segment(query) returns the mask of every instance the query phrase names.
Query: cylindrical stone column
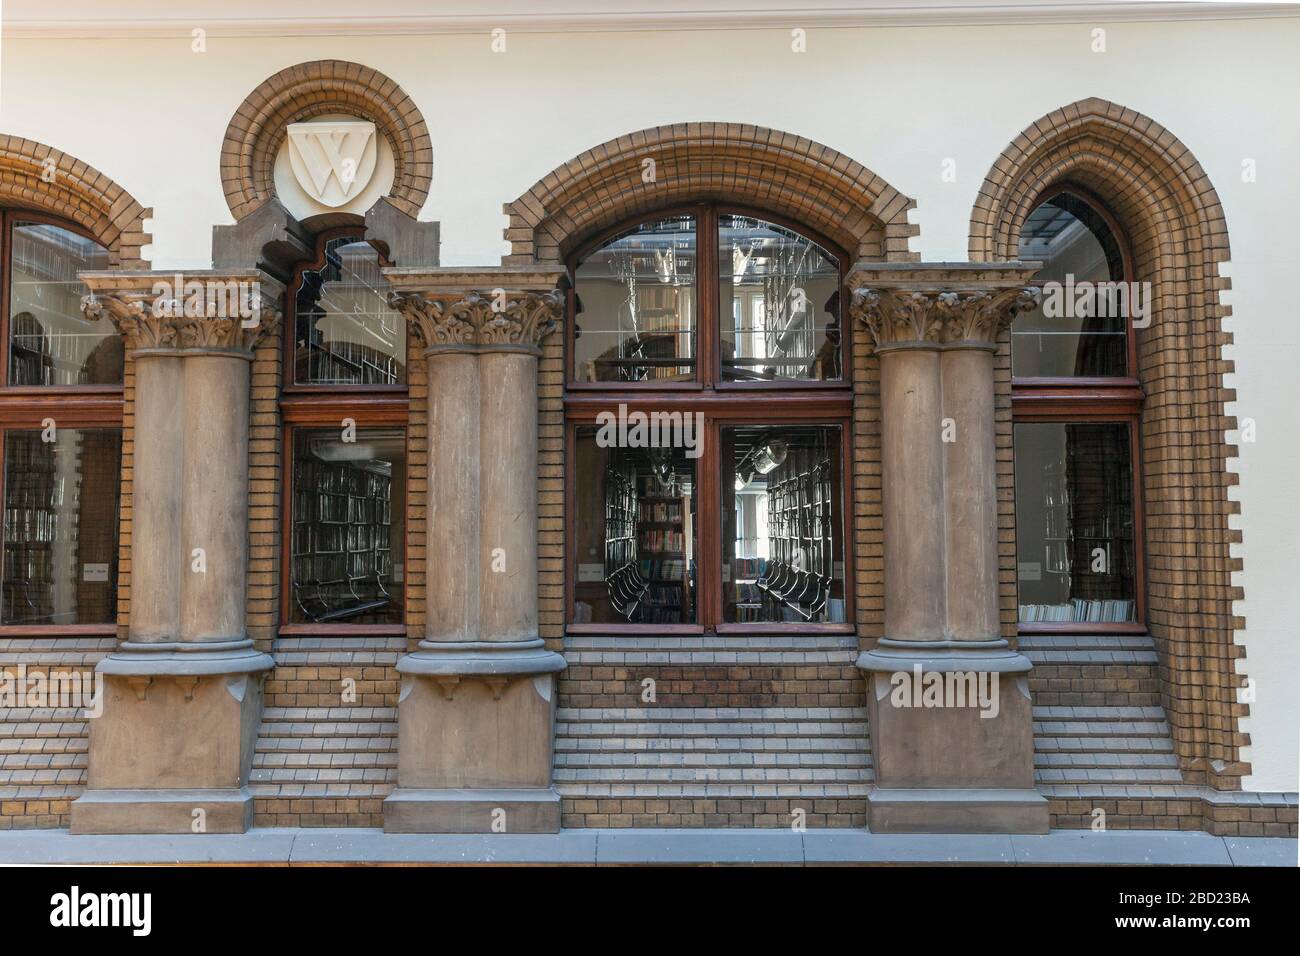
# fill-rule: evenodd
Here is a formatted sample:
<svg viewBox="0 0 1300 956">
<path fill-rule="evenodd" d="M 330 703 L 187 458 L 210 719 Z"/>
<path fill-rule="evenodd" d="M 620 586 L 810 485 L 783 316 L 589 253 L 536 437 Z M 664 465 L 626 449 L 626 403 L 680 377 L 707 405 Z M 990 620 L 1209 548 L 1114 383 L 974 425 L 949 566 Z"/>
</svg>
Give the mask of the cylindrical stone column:
<svg viewBox="0 0 1300 956">
<path fill-rule="evenodd" d="M 946 575 L 948 638 L 959 641 L 997 641 L 1000 636 L 998 570 L 996 463 L 994 419 L 994 348 L 991 343 L 959 342 L 950 344 L 942 354 L 942 371 L 944 416 L 952 425 L 951 441 L 945 442 L 946 545 L 947 563 Z"/>
<path fill-rule="evenodd" d="M 182 574 L 186 568 L 181 550 L 183 436 L 184 424 L 176 412 L 178 398 L 182 393 L 182 359 L 176 354 L 151 354 L 146 352 L 136 355 L 133 445 L 132 568 L 132 587 L 128 642 L 143 644 L 174 642 L 180 633 Z"/>
<path fill-rule="evenodd" d="M 538 356 L 531 350 L 486 351 L 480 355 L 481 381 L 480 421 L 482 449 L 480 492 L 483 502 L 480 545 L 481 641 L 516 642 L 538 640 L 537 494 L 538 418 L 536 397 Z"/>
<path fill-rule="evenodd" d="M 186 492 L 180 532 L 183 561 L 180 641 L 194 643 L 244 642 L 248 548 L 248 482 L 250 355 L 242 352 L 195 351 L 182 358 L 184 373 L 180 401 L 182 408 L 183 446 L 181 482 Z M 177 392 L 163 397 L 176 403 Z"/>
<path fill-rule="evenodd" d="M 428 373 L 428 470 L 426 516 L 426 544 L 427 552 L 425 641 L 432 642 L 470 642 L 480 640 L 480 574 L 473 557 L 480 553 L 480 513 L 482 506 L 480 475 L 480 396 L 479 356 L 471 350 L 433 347 L 426 353 Z"/>
<path fill-rule="evenodd" d="M 944 638 L 946 601 L 945 562 L 943 403 L 940 353 L 938 344 L 916 341 L 879 346 L 881 401 L 883 508 L 885 571 L 885 635 L 893 641 L 936 641 Z"/>
</svg>

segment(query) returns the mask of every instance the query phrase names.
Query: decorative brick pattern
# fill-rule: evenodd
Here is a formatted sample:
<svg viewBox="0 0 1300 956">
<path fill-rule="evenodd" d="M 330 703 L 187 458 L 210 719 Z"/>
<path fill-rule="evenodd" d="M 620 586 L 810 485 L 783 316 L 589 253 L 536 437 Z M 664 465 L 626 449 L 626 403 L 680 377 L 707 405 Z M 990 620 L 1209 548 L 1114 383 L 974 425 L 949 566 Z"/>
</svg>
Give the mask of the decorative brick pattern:
<svg viewBox="0 0 1300 956">
<path fill-rule="evenodd" d="M 1044 116 L 1017 137 L 992 167 L 972 211 L 969 255 L 973 261 L 1015 259 L 1021 227 L 1044 190 L 1060 182 L 1076 185 L 1099 197 L 1117 216 L 1132 243 L 1137 280 L 1153 283 L 1154 324 L 1137 333 L 1139 372 L 1147 396 L 1141 424 L 1146 507 L 1148 622 L 1159 652 L 1162 697 L 1183 769 L 1222 789 L 1235 789 L 1249 769 L 1240 759 L 1240 748 L 1250 742 L 1238 724 L 1249 708 L 1235 699 L 1242 679 L 1234 670 L 1244 650 L 1233 642 L 1233 631 L 1245 627 L 1231 605 L 1243 595 L 1230 579 L 1241 563 L 1229 553 L 1241 534 L 1228 526 L 1239 505 L 1227 496 L 1237 479 L 1226 467 L 1237 450 L 1225 441 L 1225 431 L 1237 428 L 1223 408 L 1236 397 L 1222 380 L 1233 368 L 1221 352 L 1232 340 L 1221 324 L 1230 311 L 1218 294 L 1230 285 L 1217 268 L 1230 257 L 1226 221 L 1212 184 L 1184 144 L 1155 122 L 1127 108 L 1094 97 Z M 1006 536 L 1013 512 L 1007 355 L 1000 353 L 998 387 L 999 492 L 1003 519 L 1001 540 L 1004 623 L 1014 622 L 1014 539 Z"/>
<path fill-rule="evenodd" d="M 283 437 L 278 406 L 283 360 L 283 336 L 278 334 L 263 337 L 255 351 L 251 372 L 249 470 L 249 561 L 247 575 L 246 627 L 260 651 L 270 653 L 277 633 L 280 615 L 280 556 L 282 540 L 282 485 Z"/>
<path fill-rule="evenodd" d="M 273 75 L 255 88 L 237 109 L 225 133 L 220 161 L 223 190 L 234 219 L 240 220 L 274 195 L 273 172 L 275 159 L 290 124 L 329 114 L 348 114 L 374 122 L 393 150 L 395 168 L 393 186 L 388 198 L 406 214 L 416 219 L 427 197 L 432 179 L 432 143 L 422 116 L 412 99 L 391 79 L 361 64 L 335 60 L 321 60 L 298 64 Z"/>
<path fill-rule="evenodd" d="M 791 826 L 800 810 L 807 826 L 862 826 L 865 822 L 865 795 L 873 775 L 861 674 L 854 665 L 858 643 L 853 637 L 761 636 L 743 638 L 704 635 L 691 637 L 571 636 L 564 642 L 569 668 L 560 677 L 554 778 L 562 799 L 562 825 L 576 827 Z M 647 680 L 653 680 L 653 700 L 646 700 Z"/>
<path fill-rule="evenodd" d="M 145 209 L 119 185 L 97 170 L 61 151 L 40 143 L 14 136 L 0 136 L 0 203 L 38 209 L 78 224 L 108 249 L 110 269 L 148 269 L 149 263 L 142 258 L 141 248 L 152 240 L 143 223 L 154 214 L 151 209 Z"/>
<path fill-rule="evenodd" d="M 574 247 L 593 234 L 656 208 L 703 200 L 733 200 L 781 215 L 821 232 L 857 258 L 912 262 L 920 257 L 908 251 L 909 239 L 920 231 L 906 220 L 915 203 L 858 163 L 829 148 L 792 134 L 744 124 L 686 123 L 638 131 L 597 146 L 549 174 L 503 210 L 510 217 L 505 236 L 512 249 L 504 264 L 562 260 Z M 654 161 L 652 182 L 650 176 L 647 161 Z"/>
<path fill-rule="evenodd" d="M 396 783 L 397 751 L 397 703 L 400 681 L 395 662 L 406 649 L 405 637 L 284 637 L 278 641 L 275 653 L 276 666 L 264 683 L 265 704 L 250 776 L 256 826 L 330 827 L 341 826 L 382 827 L 382 802 Z"/>
<path fill-rule="evenodd" d="M 405 603 L 406 628 L 412 650 L 423 635 L 425 626 L 427 549 L 426 513 L 428 468 L 428 365 L 420 340 L 407 324 L 407 377 L 409 405 L 406 432 L 407 465 L 406 530 L 406 551 L 403 592 Z"/>
<path fill-rule="evenodd" d="M 119 525 L 119 549 L 117 603 L 117 632 L 119 641 L 127 638 L 130 616 L 132 567 L 131 562 L 131 548 L 133 520 L 134 435 L 135 369 L 134 351 L 128 349 L 125 353 L 124 368 L 121 477 Z"/>
<path fill-rule="evenodd" d="M 84 791 L 88 745 L 88 725 L 83 711 L 75 708 L 35 708 L 23 706 L 0 708 L 0 830 L 69 827 L 70 803 Z M 15 676 L 19 665 L 25 666 L 28 677 L 40 672 L 48 679 L 51 671 L 77 671 L 86 676 L 117 644 L 113 637 L 85 638 L 0 638 L 0 669 Z"/>
</svg>

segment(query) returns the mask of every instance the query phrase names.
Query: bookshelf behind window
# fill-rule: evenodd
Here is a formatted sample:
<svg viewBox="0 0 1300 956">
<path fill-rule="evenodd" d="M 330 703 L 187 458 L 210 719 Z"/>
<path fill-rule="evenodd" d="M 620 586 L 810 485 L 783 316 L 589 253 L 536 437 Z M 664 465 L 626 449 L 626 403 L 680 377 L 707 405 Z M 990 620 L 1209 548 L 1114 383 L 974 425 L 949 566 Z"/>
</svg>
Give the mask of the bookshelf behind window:
<svg viewBox="0 0 1300 956">
<path fill-rule="evenodd" d="M 393 596 L 392 479 L 386 462 L 338 464 L 303 456 L 295 461 L 293 524 L 294 598 L 305 619 L 316 623 L 337 622 L 365 623 L 386 614 L 398 599 Z"/>
</svg>

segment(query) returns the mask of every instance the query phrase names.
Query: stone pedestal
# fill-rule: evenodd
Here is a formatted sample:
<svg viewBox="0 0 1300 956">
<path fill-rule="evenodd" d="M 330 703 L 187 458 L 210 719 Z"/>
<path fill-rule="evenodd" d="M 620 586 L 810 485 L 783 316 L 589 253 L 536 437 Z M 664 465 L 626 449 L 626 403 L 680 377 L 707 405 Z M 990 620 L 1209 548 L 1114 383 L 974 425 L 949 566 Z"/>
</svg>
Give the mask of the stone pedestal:
<svg viewBox="0 0 1300 956">
<path fill-rule="evenodd" d="M 427 537 L 429 551 L 447 556 L 439 573 L 429 575 L 425 636 L 416 651 L 400 659 L 398 788 L 384 801 L 385 829 L 391 832 L 557 832 L 560 824 L 560 799 L 551 782 L 556 675 L 566 666 L 562 656 L 547 649 L 538 634 L 537 515 L 537 369 L 541 339 L 554 328 L 562 312 L 563 298 L 554 288 L 562 273 L 502 269 L 483 274 L 396 269 L 386 272 L 395 289 L 393 302 L 406 316 L 425 349 L 429 372 L 429 461 Z"/>
<path fill-rule="evenodd" d="M 885 556 L 885 637 L 857 660 L 865 675 L 876 784 L 868 799 L 868 825 L 874 832 L 1046 832 L 1049 820 L 1046 800 L 1034 790 L 1032 716 L 1027 676 L 1032 666 L 999 632 L 993 358 L 997 340 L 1017 313 L 1033 304 L 1035 292 L 1026 285 L 1038 267 L 1031 263 L 991 265 L 859 265 L 850 276 L 851 310 L 871 335 L 880 358 Z"/>
<path fill-rule="evenodd" d="M 87 790 L 70 808 L 73 833 L 242 833 L 251 823 L 252 801 L 247 784 L 261 708 L 261 681 L 274 660 L 255 649 L 245 630 L 250 362 L 256 341 L 276 327 L 281 287 L 259 272 L 232 274 L 85 274 L 92 293 L 82 306 L 88 316 L 113 320 L 133 357 L 136 376 L 134 412 L 132 601 L 127 640 L 97 666 L 106 686 L 102 715 L 91 722 Z"/>
</svg>

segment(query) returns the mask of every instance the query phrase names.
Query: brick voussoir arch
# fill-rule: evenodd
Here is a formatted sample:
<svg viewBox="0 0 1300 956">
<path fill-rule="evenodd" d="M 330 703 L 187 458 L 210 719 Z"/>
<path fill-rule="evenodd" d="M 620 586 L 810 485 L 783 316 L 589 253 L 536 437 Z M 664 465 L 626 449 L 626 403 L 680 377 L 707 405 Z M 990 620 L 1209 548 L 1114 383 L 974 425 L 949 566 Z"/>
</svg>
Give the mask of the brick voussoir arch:
<svg viewBox="0 0 1300 956">
<path fill-rule="evenodd" d="M 1233 340 L 1221 322 L 1232 310 L 1221 303 L 1219 293 L 1231 285 L 1218 269 L 1230 256 L 1226 217 L 1214 187 L 1188 148 L 1155 121 L 1121 105 L 1093 97 L 1053 111 L 1022 131 L 994 163 L 977 196 L 970 220 L 969 256 L 973 260 L 1015 259 L 1022 225 L 1047 189 L 1063 184 L 1092 194 L 1115 214 L 1131 241 L 1136 280 L 1152 283 L 1152 325 L 1137 332 L 1138 370 L 1146 395 L 1141 426 L 1147 530 L 1149 626 L 1159 651 L 1163 699 L 1183 769 L 1203 773 L 1218 786 L 1235 789 L 1249 769 L 1238 756 L 1249 740 L 1238 728 L 1249 707 L 1236 701 L 1241 678 L 1234 668 L 1244 651 L 1234 643 L 1233 631 L 1245 626 L 1231 606 L 1243 596 L 1230 577 L 1242 564 L 1229 553 L 1242 534 L 1228 525 L 1240 504 L 1227 496 L 1238 477 L 1227 468 L 1238 449 L 1226 443 L 1224 432 L 1238 426 L 1224 408 L 1236 395 L 1222 383 L 1234 364 L 1222 358 L 1222 348 Z"/>
<path fill-rule="evenodd" d="M 152 240 L 143 224 L 153 211 L 141 206 L 126 190 L 104 174 L 68 154 L 47 145 L 20 137 L 0 136 L 0 205 L 36 210 L 76 223 L 108 249 L 111 268 L 146 269 L 149 264 L 141 257 L 141 248 Z"/>
<path fill-rule="evenodd" d="M 395 81 L 362 64 L 336 60 L 322 60 L 298 64 L 276 73 L 254 89 L 237 109 L 226 130 L 221 153 L 221 175 L 224 194 L 232 214 L 238 221 L 261 205 L 274 194 L 274 163 L 289 124 L 333 113 L 355 115 L 374 122 L 379 132 L 388 140 L 394 155 L 394 183 L 388 199 L 414 219 L 418 216 L 432 183 L 432 144 L 424 119 L 412 99 Z"/>
<path fill-rule="evenodd" d="M 510 219 L 505 235 L 512 248 L 508 263 L 560 259 L 588 236 L 641 213 L 692 200 L 738 200 L 803 223 L 830 237 L 857 257 L 914 262 L 920 255 L 908 252 L 908 240 L 920 230 L 906 220 L 915 203 L 859 163 L 830 148 L 795 135 L 749 125 L 713 123 L 685 123 L 637 131 L 596 146 L 548 174 L 504 210 Z M 647 160 L 653 160 L 653 181 L 646 182 Z"/>
</svg>

